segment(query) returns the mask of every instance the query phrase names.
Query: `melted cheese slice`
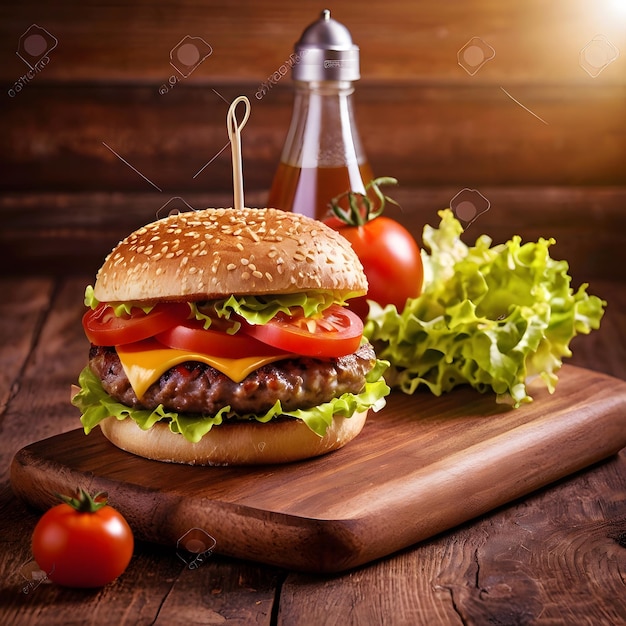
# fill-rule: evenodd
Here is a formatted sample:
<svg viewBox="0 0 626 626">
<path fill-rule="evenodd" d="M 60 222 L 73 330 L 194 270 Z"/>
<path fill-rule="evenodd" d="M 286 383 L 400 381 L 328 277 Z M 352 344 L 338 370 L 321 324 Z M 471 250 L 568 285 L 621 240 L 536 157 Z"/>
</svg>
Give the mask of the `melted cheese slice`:
<svg viewBox="0 0 626 626">
<path fill-rule="evenodd" d="M 288 353 L 268 356 L 253 356 L 235 359 L 231 358 L 217 357 L 201 353 L 178 349 L 171 349 L 154 340 L 148 340 L 139 343 L 117 346 L 116 350 L 124 370 L 136 395 L 140 399 L 151 385 L 158 380 L 163 373 L 176 365 L 189 361 L 201 362 L 213 367 L 227 376 L 236 383 L 241 382 L 247 375 L 266 364 L 290 357 Z"/>
</svg>

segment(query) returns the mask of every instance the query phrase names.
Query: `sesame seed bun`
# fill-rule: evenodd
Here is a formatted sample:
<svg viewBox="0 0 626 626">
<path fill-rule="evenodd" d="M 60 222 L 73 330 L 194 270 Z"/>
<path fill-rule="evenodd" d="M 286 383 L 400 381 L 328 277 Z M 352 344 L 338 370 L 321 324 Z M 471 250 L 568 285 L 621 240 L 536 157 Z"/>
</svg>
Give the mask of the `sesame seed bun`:
<svg viewBox="0 0 626 626">
<path fill-rule="evenodd" d="M 284 294 L 310 290 L 331 290 L 341 294 L 364 294 L 367 290 L 367 282 L 360 261 L 348 242 L 336 232 L 322 223 L 303 216 L 274 209 L 227 209 L 221 208 L 181 213 L 156 221 L 133 232 L 114 248 L 99 271 L 94 288 L 94 296 L 101 302 L 178 300 L 197 301 L 236 295 Z"/>
<path fill-rule="evenodd" d="M 360 433 L 366 421 L 367 410 L 347 418 L 335 416 L 323 437 L 316 435 L 299 419 L 286 419 L 271 424 L 262 424 L 258 422 L 242 422 L 234 424 L 224 424 L 213 428 L 197 443 L 190 443 L 181 434 L 172 433 L 166 422 L 158 422 L 145 432 L 131 419 L 119 420 L 111 416 L 100 423 L 100 427 L 106 438 L 119 448 L 145 458 L 166 462 L 197 465 L 253 465 L 286 463 L 319 456 L 343 447 Z"/>
</svg>

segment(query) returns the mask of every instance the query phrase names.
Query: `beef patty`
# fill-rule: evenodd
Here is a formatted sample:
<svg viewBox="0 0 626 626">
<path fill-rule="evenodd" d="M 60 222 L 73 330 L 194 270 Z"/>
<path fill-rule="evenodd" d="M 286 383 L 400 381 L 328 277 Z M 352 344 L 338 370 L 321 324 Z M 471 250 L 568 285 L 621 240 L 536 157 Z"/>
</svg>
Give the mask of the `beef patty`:
<svg viewBox="0 0 626 626">
<path fill-rule="evenodd" d="M 186 362 L 170 369 L 151 385 L 142 398 L 137 399 L 114 348 L 91 346 L 89 357 L 89 367 L 101 379 L 103 388 L 111 397 L 127 406 L 136 408 L 153 409 L 162 404 L 164 408 L 181 412 L 212 414 L 227 406 L 240 415 L 252 413 L 258 414 L 267 412 L 279 399 L 284 410 L 306 409 L 324 403 L 347 392 L 357 394 L 364 390 L 366 374 L 373 369 L 376 359 L 373 347 L 366 343 L 354 353 L 346 356 L 324 360 L 306 357 L 286 359 L 265 365 L 250 374 L 241 383 L 236 383 L 213 367 L 197 362 Z"/>
</svg>

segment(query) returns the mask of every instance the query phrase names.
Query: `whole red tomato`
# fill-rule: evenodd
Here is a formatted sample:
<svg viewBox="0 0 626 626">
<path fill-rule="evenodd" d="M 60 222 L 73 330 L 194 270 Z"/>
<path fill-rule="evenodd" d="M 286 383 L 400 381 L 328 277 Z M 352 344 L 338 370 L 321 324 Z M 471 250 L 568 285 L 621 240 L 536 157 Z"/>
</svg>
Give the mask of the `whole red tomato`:
<svg viewBox="0 0 626 626">
<path fill-rule="evenodd" d="M 132 557 L 134 542 L 132 531 L 124 518 L 117 510 L 106 504 L 106 500 L 100 493 L 93 498 L 82 489 L 76 498 L 63 497 L 64 503 L 52 507 L 41 517 L 34 530 L 32 538 L 32 551 L 36 562 L 51 581 L 64 586 L 90 588 L 104 586 L 115 579 L 125 571 Z"/>
<path fill-rule="evenodd" d="M 372 300 L 383 306 L 390 304 L 395 305 L 399 312 L 403 309 L 408 298 L 414 298 L 420 295 L 423 281 L 423 268 L 419 248 L 414 238 L 408 230 L 396 221 L 381 215 L 385 200 L 391 200 L 384 196 L 379 188 L 379 184 L 396 183 L 395 179 L 381 178 L 370 182 L 367 186 L 368 196 L 350 192 L 333 200 L 331 204 L 334 215 L 325 222 L 341 233 L 351 244 L 362 264 L 369 284 L 367 296 L 351 299 L 348 306 L 364 320 L 370 310 L 366 300 Z M 378 198 L 378 207 L 373 208 L 371 197 Z M 350 208 L 344 208 L 338 203 L 347 200 Z"/>
</svg>

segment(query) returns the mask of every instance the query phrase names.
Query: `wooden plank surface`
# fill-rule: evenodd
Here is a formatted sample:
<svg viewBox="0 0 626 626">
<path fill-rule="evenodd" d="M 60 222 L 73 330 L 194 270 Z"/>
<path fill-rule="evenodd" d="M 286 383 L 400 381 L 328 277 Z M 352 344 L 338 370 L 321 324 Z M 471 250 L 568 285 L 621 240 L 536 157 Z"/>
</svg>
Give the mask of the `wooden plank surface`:
<svg viewBox="0 0 626 626">
<path fill-rule="evenodd" d="M 34 84 L 16 99 L 7 98 L 1 122 L 0 188 L 6 190 L 48 190 L 146 192 L 157 188 L 173 196 L 184 192 L 222 192 L 232 190 L 230 149 L 222 150 L 228 142 L 226 123 L 227 104 L 240 95 L 249 96 L 252 114 L 241 136 L 246 189 L 269 189 L 281 154 L 293 108 L 293 89 L 287 80 L 259 100 L 255 97 L 258 83 L 215 83 L 201 87 L 184 85 L 162 96 L 156 85 Z M 355 115 L 363 144 L 376 176 L 394 176 L 407 186 L 460 185 L 471 188 L 481 185 L 626 185 L 624 129 L 626 125 L 626 85 L 583 86 L 489 85 L 414 85 L 410 83 L 363 83 L 355 91 Z"/>
<path fill-rule="evenodd" d="M 393 395 L 386 410 L 370 417 L 362 434 L 346 448 L 318 459 L 293 464 L 255 468 L 205 468 L 156 463 L 123 452 L 111 445 L 98 431 L 86 439 L 81 429 L 30 445 L 17 454 L 12 465 L 12 484 L 16 493 L 32 505 L 45 508 L 52 503 L 54 493 L 71 491 L 74 485 L 105 491 L 133 526 L 138 538 L 174 546 L 189 529 L 199 527 L 215 538 L 218 553 L 299 570 L 318 572 L 341 571 L 377 559 L 455 526 L 613 454 L 626 445 L 626 383 L 587 370 L 566 366 L 561 372 L 558 393 L 536 392 L 536 401 L 515 411 L 495 404 L 493 396 L 463 389 L 435 399 L 431 394 Z"/>
<path fill-rule="evenodd" d="M 189 79 L 194 81 L 213 76 L 226 77 L 235 80 L 264 79 L 284 63 L 304 28 L 319 17 L 321 4 L 313 0 L 303 0 L 297 3 L 277 3 L 270 0 L 213 0 L 209 2 L 158 0 L 127 3 L 69 1 L 57 6 L 34 0 L 0 6 L 0 56 L 8 61 L 0 66 L 0 78 L 10 84 L 26 70 L 15 54 L 20 37 L 34 21 L 59 41 L 50 53 L 50 62 L 34 80 L 46 79 L 89 82 L 96 80 L 119 82 L 141 79 L 162 82 L 172 73 L 169 54 L 185 35 L 203 37 L 213 51 Z M 388 0 L 383 6 L 351 0 L 341 0 L 330 5 L 333 17 L 347 25 L 361 50 L 363 73 L 375 79 L 401 78 L 414 80 L 502 82 L 571 82 L 590 83 L 590 76 L 582 70 L 578 62 L 581 49 L 600 32 L 618 49 L 626 49 L 619 5 L 608 0 L 592 3 L 582 0 L 530 0 L 517 4 L 491 0 L 410 2 L 406 0 Z M 457 52 L 473 37 L 480 37 L 495 50 L 495 58 L 472 77 L 459 66 Z M 597 76 L 598 82 L 623 81 L 619 59 Z"/>
<path fill-rule="evenodd" d="M 58 7 L 32 0 L 0 8 L 0 75 L 5 89 L 0 139 L 0 190 L 147 191 L 153 187 L 116 157 L 106 144 L 153 183 L 168 192 L 226 190 L 231 184 L 229 151 L 223 153 L 200 175 L 193 177 L 227 142 L 225 119 L 228 101 L 243 93 L 252 100 L 252 114 L 244 132 L 243 151 L 249 188 L 269 188 L 287 130 L 293 99 L 289 75 L 282 78 L 259 98 L 259 87 L 282 68 L 302 30 L 319 15 L 319 5 L 311 0 L 280 7 L 269 0 L 200 3 L 164 0 L 126 4 L 69 2 Z M 624 128 L 626 124 L 624 54 L 626 37 L 616 3 L 579 0 L 532 0 L 518 5 L 490 0 L 409 3 L 405 0 L 393 0 L 382 7 L 352 0 L 331 9 L 348 26 L 361 49 L 362 80 L 357 85 L 355 110 L 362 140 L 377 175 L 393 175 L 408 185 L 623 185 L 626 181 Z M 186 79 L 170 64 L 170 51 L 187 36 L 202 37 L 213 53 Z M 49 63 L 28 78 L 29 68 L 17 53 L 21 38 L 33 25 L 49 32 Z M 593 77 L 580 66 L 581 51 L 599 34 L 620 54 Z M 494 48 L 495 57 L 471 76 L 459 63 L 459 52 L 473 37 Z"/>
<path fill-rule="evenodd" d="M 454 626 L 492 624 L 553 626 L 564 624 L 613 626 L 624 623 L 626 612 L 623 573 L 626 525 L 626 504 L 621 496 L 626 486 L 626 454 L 625 450 L 620 456 L 533 494 L 512 506 L 499 509 L 469 524 L 465 524 L 387 559 L 338 575 L 322 577 L 291 572 L 282 586 L 278 623 L 299 626 L 320 623 L 332 625 L 377 623 L 428 626 L 438 624 Z M 613 491 L 617 496 L 605 502 L 600 494 L 606 490 Z"/>
<path fill-rule="evenodd" d="M 6 194 L 0 198 L 0 218 L 4 226 L 0 231 L 0 245 L 5 253 L 0 261 L 0 274 L 12 274 L 18 266 L 21 272 L 31 274 L 84 275 L 91 281 L 107 253 L 127 234 L 158 217 L 163 206 L 176 202 L 185 210 L 190 206 L 197 209 L 233 205 L 233 192 L 184 192 L 173 194 L 157 191 L 133 194 L 101 193 L 28 193 Z M 472 244 L 480 234 L 489 234 L 497 244 L 518 234 L 526 241 L 535 241 L 540 237 L 556 239 L 551 254 L 555 259 L 567 259 L 574 283 L 591 282 L 592 294 L 595 280 L 611 279 L 621 282 L 626 259 L 626 186 L 617 188 L 553 187 L 508 187 L 490 186 L 477 189 L 490 203 L 490 209 L 479 216 L 462 237 Z M 404 224 L 420 242 L 425 223 L 435 226 L 439 223 L 438 211 L 449 206 L 453 197 L 462 190 L 458 187 L 412 187 L 401 183 L 397 188 L 387 188 L 387 193 L 399 202 L 401 208 L 388 206 L 386 214 Z M 245 195 L 248 206 L 265 206 L 268 191 L 249 189 Z"/>
</svg>

